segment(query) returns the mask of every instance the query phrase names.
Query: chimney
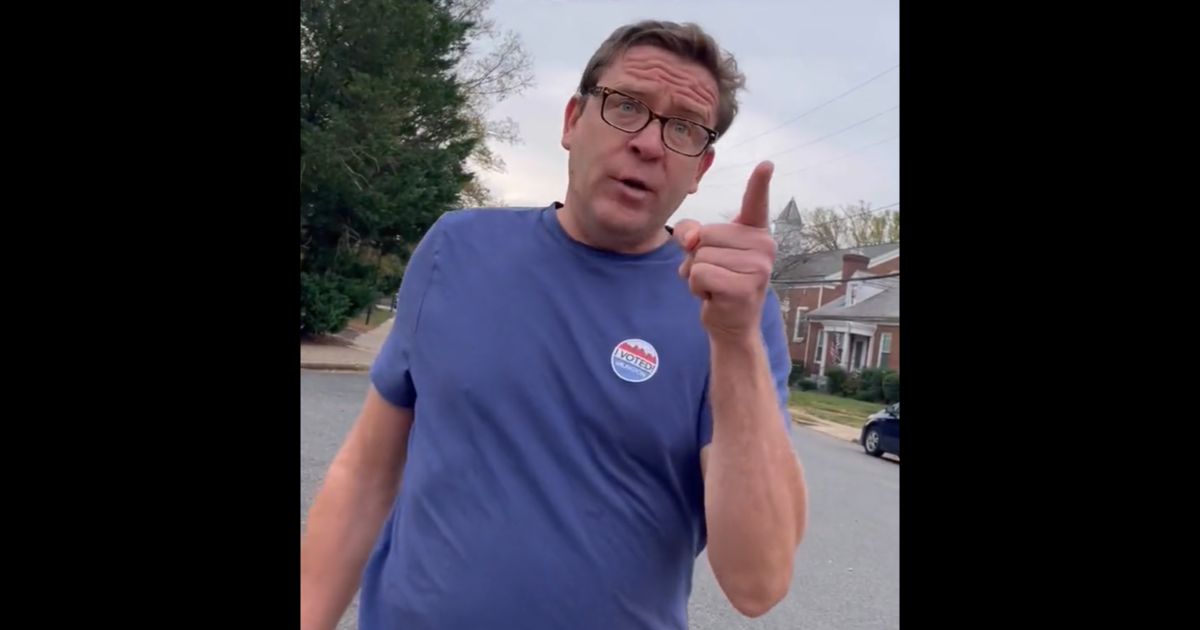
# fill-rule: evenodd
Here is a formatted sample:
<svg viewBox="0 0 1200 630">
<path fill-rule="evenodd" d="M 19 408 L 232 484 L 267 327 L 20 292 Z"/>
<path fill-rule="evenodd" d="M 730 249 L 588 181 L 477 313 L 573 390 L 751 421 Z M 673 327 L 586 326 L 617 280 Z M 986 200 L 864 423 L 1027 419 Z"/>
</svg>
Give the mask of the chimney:
<svg viewBox="0 0 1200 630">
<path fill-rule="evenodd" d="M 843 256 L 842 280 L 849 280 L 857 271 L 866 271 L 869 265 L 870 259 L 860 254 L 848 253 Z"/>
</svg>

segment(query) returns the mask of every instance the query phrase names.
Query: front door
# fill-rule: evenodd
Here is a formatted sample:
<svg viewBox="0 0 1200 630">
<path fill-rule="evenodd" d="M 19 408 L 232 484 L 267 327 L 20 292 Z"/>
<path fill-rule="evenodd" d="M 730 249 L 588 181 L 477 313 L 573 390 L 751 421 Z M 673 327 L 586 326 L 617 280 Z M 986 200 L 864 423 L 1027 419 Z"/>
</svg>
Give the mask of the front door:
<svg viewBox="0 0 1200 630">
<path fill-rule="evenodd" d="M 852 347 L 851 360 L 851 370 L 856 371 L 863 370 L 866 353 L 867 338 L 857 335 L 851 335 L 852 340 L 851 343 Z"/>
</svg>

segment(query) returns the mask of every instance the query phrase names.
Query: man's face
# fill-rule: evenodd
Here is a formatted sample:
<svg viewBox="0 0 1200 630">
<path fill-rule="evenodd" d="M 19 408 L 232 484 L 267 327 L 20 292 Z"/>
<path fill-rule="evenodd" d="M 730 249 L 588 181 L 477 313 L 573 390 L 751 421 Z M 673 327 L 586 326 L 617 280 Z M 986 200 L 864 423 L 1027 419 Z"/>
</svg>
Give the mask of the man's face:
<svg viewBox="0 0 1200 630">
<path fill-rule="evenodd" d="M 655 239 L 686 196 L 697 191 L 699 181 L 715 156 L 711 148 L 700 155 L 692 158 L 668 149 L 662 141 L 662 121 L 656 119 L 638 133 L 627 133 L 611 126 L 601 118 L 603 95 L 573 97 L 566 107 L 562 145 L 569 150 L 569 184 L 567 204 L 589 232 L 613 241 L 632 245 Z M 635 45 L 615 60 L 602 73 L 597 84 L 632 96 L 662 116 L 676 116 L 715 128 L 718 102 L 716 80 L 703 66 L 656 47 Z M 620 97 L 610 96 L 610 108 Z M 581 107 L 580 99 L 587 99 L 587 107 Z"/>
</svg>

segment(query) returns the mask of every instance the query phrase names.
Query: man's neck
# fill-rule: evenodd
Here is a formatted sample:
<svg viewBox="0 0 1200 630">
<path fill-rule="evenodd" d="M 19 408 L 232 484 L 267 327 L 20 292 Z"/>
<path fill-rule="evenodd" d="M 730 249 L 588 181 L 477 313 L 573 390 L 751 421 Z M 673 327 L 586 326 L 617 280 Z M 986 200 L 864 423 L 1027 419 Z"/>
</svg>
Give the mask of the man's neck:
<svg viewBox="0 0 1200 630">
<path fill-rule="evenodd" d="M 589 233 L 577 216 L 568 206 L 562 206 L 556 211 L 556 216 L 561 226 L 571 239 L 594 248 L 621 254 L 632 255 L 644 254 L 652 251 L 660 247 L 670 239 L 671 235 L 667 229 L 656 230 L 649 238 L 645 238 L 634 241 L 624 241 L 612 238 L 607 238 L 603 235 Z"/>
</svg>

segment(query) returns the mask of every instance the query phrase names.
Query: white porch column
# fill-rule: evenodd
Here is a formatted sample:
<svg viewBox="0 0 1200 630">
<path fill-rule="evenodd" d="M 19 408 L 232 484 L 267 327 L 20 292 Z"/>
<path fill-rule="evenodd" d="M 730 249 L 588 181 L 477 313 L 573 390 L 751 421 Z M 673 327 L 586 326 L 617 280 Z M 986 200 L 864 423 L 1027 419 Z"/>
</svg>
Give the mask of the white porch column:
<svg viewBox="0 0 1200 630">
<path fill-rule="evenodd" d="M 819 360 L 819 376 L 823 377 L 825 373 L 829 351 L 828 344 L 828 332 L 827 328 L 823 327 L 820 333 L 821 337 L 821 343 L 817 344 L 820 349 L 820 354 L 814 353 L 815 360 Z"/>
<path fill-rule="evenodd" d="M 848 324 L 846 330 L 843 334 L 842 354 L 841 359 L 841 365 L 844 370 L 848 372 L 849 370 L 851 350 L 850 344 L 851 340 L 851 335 Z"/>
<path fill-rule="evenodd" d="M 872 335 L 868 336 L 868 343 L 866 351 L 866 355 L 863 363 L 865 368 L 878 367 L 872 365 L 872 355 L 874 335 L 873 333 Z"/>
</svg>

